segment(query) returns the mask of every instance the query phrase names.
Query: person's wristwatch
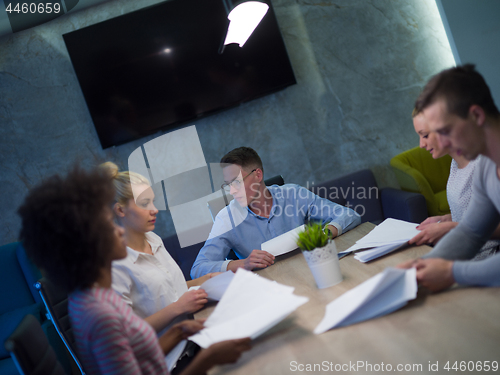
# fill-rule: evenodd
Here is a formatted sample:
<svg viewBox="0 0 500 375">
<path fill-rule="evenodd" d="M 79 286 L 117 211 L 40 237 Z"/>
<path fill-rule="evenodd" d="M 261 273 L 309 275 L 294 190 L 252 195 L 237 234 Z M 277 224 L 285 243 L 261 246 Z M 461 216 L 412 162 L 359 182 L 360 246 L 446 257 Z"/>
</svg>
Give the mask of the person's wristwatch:
<svg viewBox="0 0 500 375">
<path fill-rule="evenodd" d="M 324 229 L 324 231 L 328 236 L 329 239 L 333 239 L 334 237 L 333 233 L 327 225 Z"/>
</svg>

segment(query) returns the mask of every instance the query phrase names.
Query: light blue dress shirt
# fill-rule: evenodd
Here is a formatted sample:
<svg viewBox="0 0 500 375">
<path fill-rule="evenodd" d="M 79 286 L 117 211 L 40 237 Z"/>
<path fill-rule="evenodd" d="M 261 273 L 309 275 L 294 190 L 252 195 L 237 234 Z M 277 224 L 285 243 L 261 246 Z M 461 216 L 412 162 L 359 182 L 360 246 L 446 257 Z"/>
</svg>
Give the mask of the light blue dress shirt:
<svg viewBox="0 0 500 375">
<path fill-rule="evenodd" d="M 321 221 L 323 225 L 332 225 L 336 227 L 339 235 L 355 227 L 361 223 L 361 217 L 353 210 L 319 197 L 310 191 L 298 185 L 292 184 L 286 184 L 282 186 L 275 185 L 267 187 L 273 198 L 273 204 L 268 218 L 257 215 L 247 207 L 243 208 L 234 200 L 217 215 L 208 240 L 200 251 L 191 269 L 191 278 L 198 278 L 208 273 L 226 271 L 229 260 L 224 260 L 232 248 L 240 259 L 247 258 L 254 249 L 261 249 L 261 244 L 293 229 L 309 221 Z"/>
</svg>

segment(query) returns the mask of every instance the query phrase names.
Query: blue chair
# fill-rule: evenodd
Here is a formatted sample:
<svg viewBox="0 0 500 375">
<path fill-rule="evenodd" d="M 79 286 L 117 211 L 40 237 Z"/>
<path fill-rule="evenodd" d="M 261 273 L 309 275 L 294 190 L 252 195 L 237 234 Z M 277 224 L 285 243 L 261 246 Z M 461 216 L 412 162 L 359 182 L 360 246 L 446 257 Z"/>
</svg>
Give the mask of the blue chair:
<svg viewBox="0 0 500 375">
<path fill-rule="evenodd" d="M 316 184 L 312 185 L 309 189 L 320 197 L 328 199 L 338 204 L 352 208 L 361 216 L 362 222 L 370 222 L 378 224 L 387 218 L 393 218 L 416 223 L 420 223 L 427 218 L 427 209 L 425 199 L 422 194 L 404 191 L 392 188 L 387 188 L 379 189 L 372 171 L 368 169 L 365 169 L 348 175 Z"/>
<path fill-rule="evenodd" d="M 39 321 L 35 316 L 28 314 L 22 320 L 15 330 L 5 342 L 5 348 L 10 354 L 18 370 L 21 375 L 65 375 L 66 373 L 58 360 L 55 352 L 44 333 Z"/>
<path fill-rule="evenodd" d="M 77 371 L 83 375 L 85 375 L 84 369 L 77 355 L 75 342 L 68 312 L 68 295 L 46 278 L 41 278 L 35 285 L 35 286 L 39 293 L 47 311 L 48 318 L 51 320 L 60 338 L 64 344 L 73 361 L 72 365 L 76 365 Z"/>
<path fill-rule="evenodd" d="M 21 322 L 26 315 L 30 314 L 40 323 L 51 344 L 54 348 L 63 367 L 69 372 L 71 365 L 63 345 L 56 333 L 54 327 L 50 321 L 46 320 L 41 299 L 34 285 L 37 280 L 41 277 L 41 273 L 28 258 L 22 245 L 18 241 L 0 247 L 0 282 L 4 287 L 0 288 L 0 343 L 0 375 L 19 375 L 14 362 L 3 344 Z"/>
</svg>

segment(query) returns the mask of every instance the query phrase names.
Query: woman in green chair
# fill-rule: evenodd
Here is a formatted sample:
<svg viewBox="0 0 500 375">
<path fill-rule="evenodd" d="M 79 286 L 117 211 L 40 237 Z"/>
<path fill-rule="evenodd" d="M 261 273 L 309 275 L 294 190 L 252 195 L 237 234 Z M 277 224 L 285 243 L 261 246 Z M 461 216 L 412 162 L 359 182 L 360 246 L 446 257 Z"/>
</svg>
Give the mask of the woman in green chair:
<svg viewBox="0 0 500 375">
<path fill-rule="evenodd" d="M 436 133 L 430 132 L 428 126 L 422 113 L 413 114 L 413 120 L 414 128 L 420 139 L 420 147 L 425 149 L 430 152 L 433 158 L 436 159 L 448 154 L 453 158 L 450 169 L 450 175 L 447 184 L 446 192 L 451 214 L 429 217 L 416 228 L 422 231 L 408 242 L 417 245 L 428 244 L 435 245 L 444 235 L 457 226 L 468 206 L 472 195 L 472 182 L 475 168 L 482 156 L 470 161 L 466 159 L 463 155 L 458 155 L 456 151 L 440 147 Z M 483 259 L 494 254 L 499 250 L 500 244 L 500 240 L 490 240 L 483 247 L 474 259 Z M 500 225 L 492 236 L 495 238 L 500 238 Z"/>
</svg>

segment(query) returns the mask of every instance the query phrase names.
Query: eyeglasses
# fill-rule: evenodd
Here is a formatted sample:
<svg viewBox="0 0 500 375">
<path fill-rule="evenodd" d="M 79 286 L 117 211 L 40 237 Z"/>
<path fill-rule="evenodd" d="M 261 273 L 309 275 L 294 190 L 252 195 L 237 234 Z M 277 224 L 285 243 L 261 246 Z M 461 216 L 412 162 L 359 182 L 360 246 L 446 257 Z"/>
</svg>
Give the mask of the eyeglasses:
<svg viewBox="0 0 500 375">
<path fill-rule="evenodd" d="M 253 170 L 240 180 L 236 179 L 231 182 L 222 184 L 221 187 L 221 189 L 225 190 L 226 192 L 230 192 L 231 186 L 238 190 L 239 189 L 240 189 L 243 182 L 245 178 L 246 178 L 255 171 L 257 170 L 255 169 Z"/>
</svg>

